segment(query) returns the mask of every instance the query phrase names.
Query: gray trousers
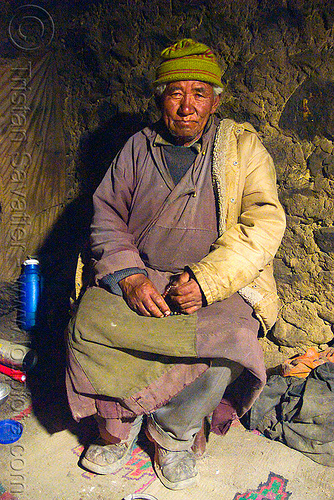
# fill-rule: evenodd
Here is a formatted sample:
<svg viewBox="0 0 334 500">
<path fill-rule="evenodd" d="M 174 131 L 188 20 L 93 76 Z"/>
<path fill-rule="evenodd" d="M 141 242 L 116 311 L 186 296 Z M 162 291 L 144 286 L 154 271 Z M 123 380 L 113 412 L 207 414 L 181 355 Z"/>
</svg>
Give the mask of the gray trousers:
<svg viewBox="0 0 334 500">
<path fill-rule="evenodd" d="M 148 430 L 153 439 L 161 446 L 172 451 L 179 451 L 191 448 L 197 432 L 201 429 L 203 418 L 211 414 L 218 405 L 224 394 L 226 387 L 236 379 L 241 374 L 243 367 L 237 363 L 226 359 L 221 359 L 217 360 L 213 360 L 207 371 L 173 398 L 165 405 L 157 410 L 148 417 Z"/>
</svg>

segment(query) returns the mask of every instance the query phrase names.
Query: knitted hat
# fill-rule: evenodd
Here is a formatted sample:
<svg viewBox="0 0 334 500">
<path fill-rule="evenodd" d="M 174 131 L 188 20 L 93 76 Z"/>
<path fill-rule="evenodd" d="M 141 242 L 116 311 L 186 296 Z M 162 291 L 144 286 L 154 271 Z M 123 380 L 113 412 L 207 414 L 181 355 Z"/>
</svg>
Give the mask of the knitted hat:
<svg viewBox="0 0 334 500">
<path fill-rule="evenodd" d="M 196 42 L 191 39 L 183 39 L 162 51 L 161 56 L 162 60 L 156 71 L 156 79 L 153 84 L 157 86 L 164 83 L 169 83 L 174 81 L 189 80 L 196 80 L 210 83 L 217 86 L 222 87 L 221 78 L 221 70 L 218 64 L 215 56 L 210 48 L 204 44 Z"/>
</svg>

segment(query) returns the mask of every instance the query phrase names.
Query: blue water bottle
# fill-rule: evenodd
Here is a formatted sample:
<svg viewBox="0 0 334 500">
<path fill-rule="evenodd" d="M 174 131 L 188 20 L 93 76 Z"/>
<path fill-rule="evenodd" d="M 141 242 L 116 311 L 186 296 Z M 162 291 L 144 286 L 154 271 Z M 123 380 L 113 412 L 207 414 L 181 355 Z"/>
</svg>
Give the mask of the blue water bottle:
<svg viewBox="0 0 334 500">
<path fill-rule="evenodd" d="M 19 279 L 20 287 L 20 324 L 21 328 L 27 331 L 31 330 L 36 324 L 38 304 L 41 292 L 41 279 L 39 265 L 39 261 L 34 258 L 29 258 L 23 262 L 22 273 Z"/>
</svg>

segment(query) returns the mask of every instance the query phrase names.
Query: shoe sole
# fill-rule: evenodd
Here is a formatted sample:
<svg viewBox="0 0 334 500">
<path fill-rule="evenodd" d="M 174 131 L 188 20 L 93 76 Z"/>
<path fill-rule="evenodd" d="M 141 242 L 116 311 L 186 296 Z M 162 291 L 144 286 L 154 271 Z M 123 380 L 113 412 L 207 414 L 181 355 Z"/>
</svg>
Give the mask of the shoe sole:
<svg viewBox="0 0 334 500">
<path fill-rule="evenodd" d="M 112 464 L 104 466 L 101 466 L 89 460 L 85 457 L 81 458 L 80 464 L 85 467 L 88 471 L 99 474 L 104 475 L 117 472 L 130 460 L 132 452 L 134 448 L 135 443 L 133 443 L 123 457 Z"/>
</svg>

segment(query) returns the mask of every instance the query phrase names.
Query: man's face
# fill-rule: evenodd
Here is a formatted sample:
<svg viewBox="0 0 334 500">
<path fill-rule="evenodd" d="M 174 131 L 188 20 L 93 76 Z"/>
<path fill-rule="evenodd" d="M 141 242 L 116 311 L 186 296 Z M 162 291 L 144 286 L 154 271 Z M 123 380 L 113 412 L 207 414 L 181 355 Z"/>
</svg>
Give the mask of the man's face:
<svg viewBox="0 0 334 500">
<path fill-rule="evenodd" d="M 162 116 L 165 124 L 171 134 L 175 137 L 178 144 L 186 146 L 196 139 L 200 137 L 208 120 L 210 115 L 215 112 L 219 104 L 219 96 L 214 95 L 213 88 L 210 84 L 198 81 L 176 81 L 168 84 L 162 96 Z"/>
</svg>

